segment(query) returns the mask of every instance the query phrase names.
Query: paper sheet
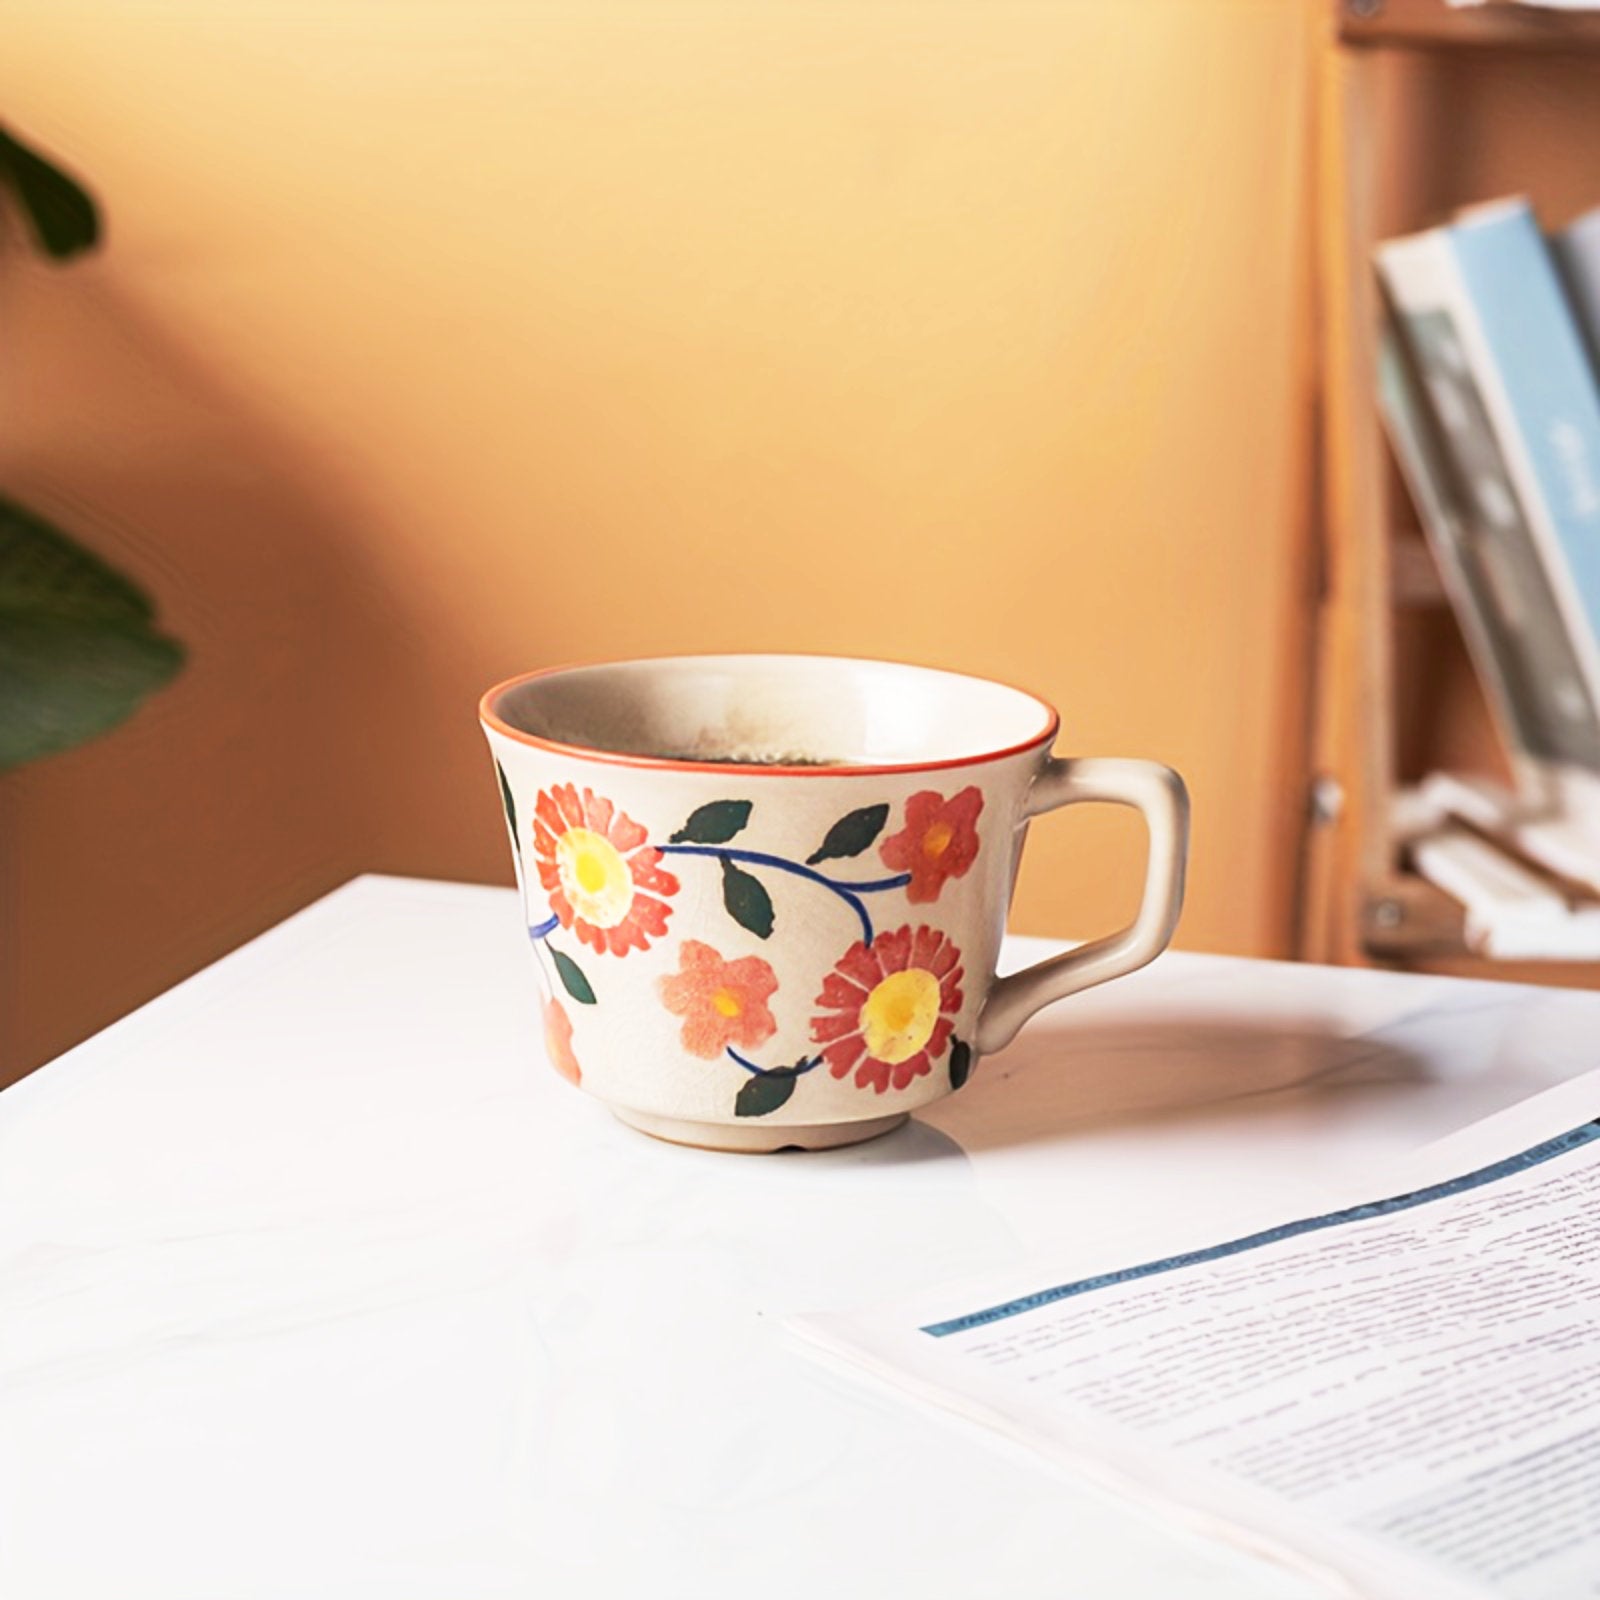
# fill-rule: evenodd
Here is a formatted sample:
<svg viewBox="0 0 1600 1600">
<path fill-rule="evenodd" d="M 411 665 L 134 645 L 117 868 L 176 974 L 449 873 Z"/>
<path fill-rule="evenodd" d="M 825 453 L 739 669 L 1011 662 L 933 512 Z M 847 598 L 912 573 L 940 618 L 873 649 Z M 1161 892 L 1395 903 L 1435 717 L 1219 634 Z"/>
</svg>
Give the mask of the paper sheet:
<svg viewBox="0 0 1600 1600">
<path fill-rule="evenodd" d="M 1378 1196 L 1205 1246 L 1079 1277 L 1066 1269 L 958 1287 L 860 1315 L 799 1319 L 796 1331 L 830 1351 L 1117 1483 L 1230 1528 L 1365 1595 L 1509 1596 L 1509 1600 L 1600 1600 L 1600 1120 L 1600 1074 L 1591 1074 L 1427 1151 Z"/>
</svg>

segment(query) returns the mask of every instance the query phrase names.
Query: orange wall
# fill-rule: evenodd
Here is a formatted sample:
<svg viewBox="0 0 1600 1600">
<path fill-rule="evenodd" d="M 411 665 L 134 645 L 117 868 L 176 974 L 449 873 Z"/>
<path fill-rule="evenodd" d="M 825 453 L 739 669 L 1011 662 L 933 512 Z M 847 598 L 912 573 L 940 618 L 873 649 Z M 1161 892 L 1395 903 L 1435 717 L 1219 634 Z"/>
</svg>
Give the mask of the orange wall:
<svg viewBox="0 0 1600 1600">
<path fill-rule="evenodd" d="M 25 1069 L 346 875 L 369 868 L 506 881 L 505 845 L 473 710 L 480 687 L 514 670 L 559 659 L 687 649 L 808 648 L 927 660 L 1022 681 L 1059 701 L 1071 751 L 1160 755 L 1190 775 L 1197 814 L 1187 946 L 1272 953 L 1286 945 L 1303 745 L 1307 12 L 1285 0 L 718 4 L 679 0 L 420 3 L 13 0 L 1 6 L 3 115 L 90 175 L 110 215 L 111 247 L 93 263 L 53 273 L 6 249 L 0 268 L 0 479 L 147 580 L 194 656 L 183 680 L 113 738 L 0 781 L 6 929 L 3 1069 Z M 1016 909 L 1018 927 L 1088 935 L 1128 910 L 1139 842 L 1128 818 L 1094 814 L 1037 828 Z"/>
</svg>

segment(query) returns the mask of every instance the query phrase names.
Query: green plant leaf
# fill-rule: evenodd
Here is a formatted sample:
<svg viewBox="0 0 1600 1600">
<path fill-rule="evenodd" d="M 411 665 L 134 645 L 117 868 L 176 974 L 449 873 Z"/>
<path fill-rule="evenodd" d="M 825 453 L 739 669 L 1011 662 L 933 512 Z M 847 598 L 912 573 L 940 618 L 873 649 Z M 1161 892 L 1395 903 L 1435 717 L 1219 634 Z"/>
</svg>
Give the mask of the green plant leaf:
<svg viewBox="0 0 1600 1600">
<path fill-rule="evenodd" d="M 128 717 L 146 696 L 173 678 L 184 660 L 183 649 L 173 641 L 135 625 L 40 615 L 0 613 L 0 771 L 71 748 L 111 729 Z"/>
<path fill-rule="evenodd" d="M 582 1004 L 591 1005 L 596 1004 L 596 996 L 587 978 L 575 961 L 562 952 L 550 947 L 555 967 L 565 989 L 572 998 Z"/>
<path fill-rule="evenodd" d="M 148 623 L 154 614 L 148 597 L 131 581 L 38 516 L 0 494 L 0 613 L 24 612 L 85 619 Z"/>
<path fill-rule="evenodd" d="M 883 828 L 889 813 L 888 803 L 882 803 L 852 811 L 833 824 L 820 847 L 806 861 L 813 865 L 826 860 L 858 856 L 871 845 Z"/>
<path fill-rule="evenodd" d="M 63 750 L 109 730 L 130 715 L 147 695 L 170 680 L 184 661 L 183 647 L 153 629 L 151 603 L 137 586 L 32 513 L 0 495 L 0 770 Z"/>
<path fill-rule="evenodd" d="M 724 905 L 736 922 L 762 939 L 770 937 L 774 924 L 774 909 L 769 893 L 760 881 L 738 867 L 728 857 L 722 857 Z"/>
<path fill-rule="evenodd" d="M 740 1117 L 757 1117 L 771 1113 L 786 1103 L 793 1096 L 797 1075 L 794 1068 L 780 1068 L 751 1077 L 740 1089 L 735 1100 L 735 1116 Z"/>
<path fill-rule="evenodd" d="M 949 1077 L 953 1089 L 960 1089 L 969 1079 L 971 1068 L 971 1048 L 967 1043 L 958 1039 L 952 1040 L 949 1061 Z"/>
<path fill-rule="evenodd" d="M 496 761 L 495 766 L 505 813 L 515 853 L 520 857 L 520 839 L 518 834 L 516 808 L 510 785 L 500 763 Z"/>
<path fill-rule="evenodd" d="M 693 812 L 682 827 L 670 836 L 670 843 L 720 844 L 730 842 L 748 823 L 752 809 L 752 802 L 743 800 L 723 800 L 702 805 Z"/>
<path fill-rule="evenodd" d="M 85 188 L 74 178 L 26 144 L 0 128 L 0 178 L 12 188 L 26 214 L 39 247 L 52 258 L 63 261 L 94 246 L 100 238 L 100 222 L 97 205 Z"/>
</svg>

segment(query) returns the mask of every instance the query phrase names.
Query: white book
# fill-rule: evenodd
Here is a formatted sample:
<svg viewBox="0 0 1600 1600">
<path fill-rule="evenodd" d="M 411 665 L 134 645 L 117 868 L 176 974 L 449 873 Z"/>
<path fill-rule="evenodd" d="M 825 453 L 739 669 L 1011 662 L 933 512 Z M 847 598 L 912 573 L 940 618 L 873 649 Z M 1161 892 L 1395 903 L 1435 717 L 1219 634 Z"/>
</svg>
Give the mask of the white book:
<svg viewBox="0 0 1600 1600">
<path fill-rule="evenodd" d="M 1483 452 L 1489 423 L 1454 354 L 1448 325 L 1426 312 L 1403 322 L 1392 316 L 1379 344 L 1379 403 L 1389 437 L 1508 757 L 1571 761 L 1600 771 L 1600 721 L 1559 612 L 1552 587 L 1529 530 L 1527 515 L 1502 474 L 1473 490 L 1474 462 Z M 1447 431 L 1440 416 L 1451 418 L 1453 428 Z"/>
<path fill-rule="evenodd" d="M 1580 330 L 1548 246 L 1526 201 L 1514 200 L 1476 209 L 1451 224 L 1380 246 L 1375 261 L 1410 363 L 1427 398 L 1428 422 L 1420 430 L 1408 416 L 1419 409 L 1391 370 L 1383 378 L 1392 431 L 1509 747 L 1520 793 L 1561 863 L 1529 845 L 1538 858 L 1589 883 L 1600 882 L 1600 394 Z"/>
<path fill-rule="evenodd" d="M 1320 1574 L 1333 1592 L 1376 1600 L 1592 1600 L 1600 1589 L 1600 1072 L 1587 1075 L 1461 1133 L 1317 1212 L 1262 1217 L 1256 1231 L 1216 1240 L 1174 1215 L 1167 1237 L 1143 1260 L 1110 1259 L 1090 1226 L 1072 1253 L 864 1310 L 799 1318 L 791 1326 L 817 1353 L 868 1371 L 923 1400 L 1001 1430 L 1069 1469 L 1272 1558 Z"/>
<path fill-rule="evenodd" d="M 1582 215 L 1550 238 L 1550 247 L 1562 276 L 1576 319 L 1586 338 L 1592 363 L 1600 367 L 1600 207 Z"/>
<path fill-rule="evenodd" d="M 1453 896 L 1465 909 L 1465 937 L 1468 948 L 1491 958 L 1510 960 L 1600 960 L 1600 902 L 1573 903 L 1553 884 L 1479 834 L 1458 826 L 1447 826 L 1414 841 L 1409 852 L 1418 873 Z"/>
</svg>

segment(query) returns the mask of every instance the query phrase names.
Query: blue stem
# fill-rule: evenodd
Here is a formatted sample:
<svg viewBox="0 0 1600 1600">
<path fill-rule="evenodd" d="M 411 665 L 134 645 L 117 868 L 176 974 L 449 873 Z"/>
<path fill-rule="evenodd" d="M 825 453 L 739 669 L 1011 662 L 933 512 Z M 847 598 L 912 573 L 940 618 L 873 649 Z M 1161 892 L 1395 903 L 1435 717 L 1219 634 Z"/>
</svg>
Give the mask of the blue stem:
<svg viewBox="0 0 1600 1600">
<path fill-rule="evenodd" d="M 528 928 L 530 938 L 536 941 L 546 938 L 558 925 L 559 920 L 555 915 L 551 915 L 548 919 Z"/>
<path fill-rule="evenodd" d="M 770 1075 L 775 1071 L 784 1071 L 796 1076 L 806 1073 L 821 1065 L 823 1059 L 820 1055 L 793 1068 L 773 1069 L 763 1068 L 744 1057 L 729 1046 L 726 1052 L 728 1056 L 748 1072 L 758 1077 Z"/>
<path fill-rule="evenodd" d="M 847 889 L 858 894 L 888 891 L 903 887 L 910 882 L 911 874 L 907 872 L 886 878 L 862 882 L 845 882 L 838 880 L 825 880 L 842 889 Z"/>
<path fill-rule="evenodd" d="M 859 895 L 901 887 L 910 881 L 910 873 L 864 883 L 849 883 L 831 878 L 807 866 L 782 857 L 761 852 L 734 849 L 718 846 L 683 844 L 667 844 L 656 847 L 660 853 L 698 856 L 737 861 L 780 870 L 816 883 L 843 899 L 855 912 L 861 923 L 865 943 L 871 944 L 874 936 L 871 920 Z"/>
</svg>

